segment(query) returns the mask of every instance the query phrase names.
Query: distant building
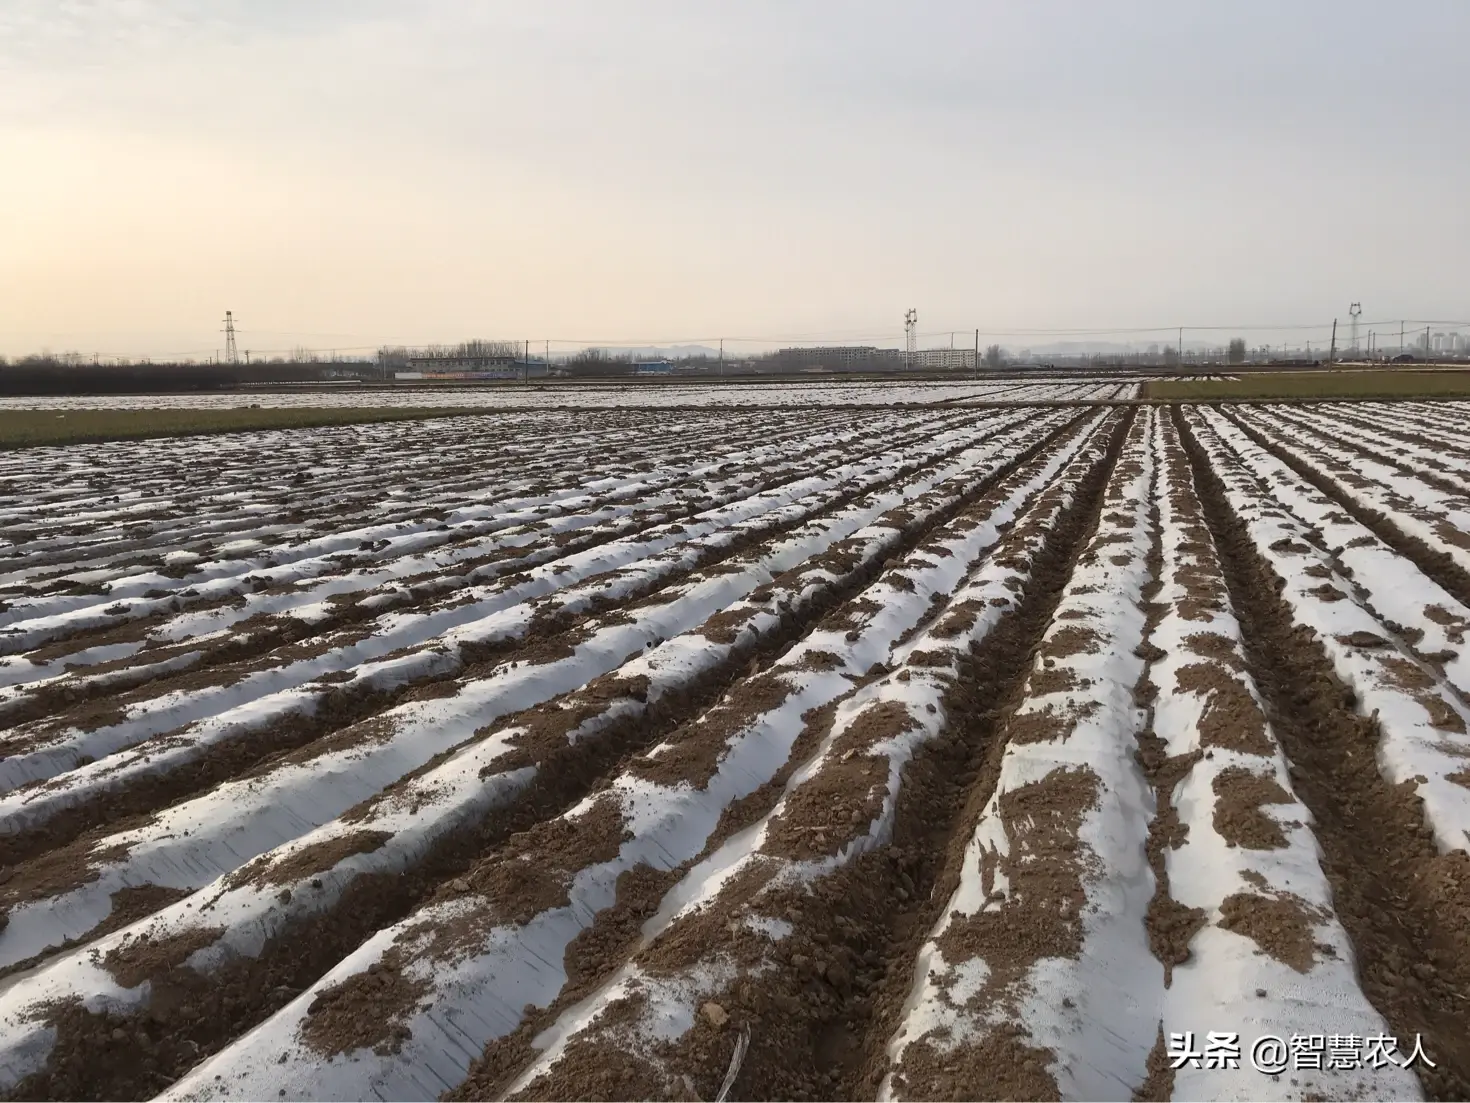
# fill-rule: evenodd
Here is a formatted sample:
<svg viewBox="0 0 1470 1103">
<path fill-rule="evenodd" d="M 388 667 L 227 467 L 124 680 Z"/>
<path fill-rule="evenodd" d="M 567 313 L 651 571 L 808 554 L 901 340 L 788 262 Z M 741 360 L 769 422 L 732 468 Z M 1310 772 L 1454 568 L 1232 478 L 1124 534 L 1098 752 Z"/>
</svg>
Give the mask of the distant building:
<svg viewBox="0 0 1470 1103">
<path fill-rule="evenodd" d="M 521 366 L 514 356 L 482 355 L 450 355 L 408 357 L 408 370 L 395 372 L 395 378 L 409 380 L 454 381 L 477 380 L 506 380 L 519 378 Z"/>
<path fill-rule="evenodd" d="M 636 376 L 660 376 L 672 374 L 673 366 L 671 362 L 666 360 L 636 362 L 631 365 Z"/>
<path fill-rule="evenodd" d="M 975 351 L 970 349 L 936 348 L 917 350 L 913 353 L 912 367 L 921 370 L 938 370 L 973 369 L 975 365 Z"/>
<path fill-rule="evenodd" d="M 896 358 L 899 354 L 897 350 L 880 349 L 875 346 L 818 346 L 814 347 L 798 347 L 778 349 L 777 357 L 788 364 L 834 368 L 848 367 Z"/>
<path fill-rule="evenodd" d="M 460 355 L 449 354 L 443 355 L 409 357 L 407 361 L 410 370 L 424 372 L 453 372 L 482 371 L 514 366 L 518 363 L 516 357 L 508 355 Z"/>
</svg>

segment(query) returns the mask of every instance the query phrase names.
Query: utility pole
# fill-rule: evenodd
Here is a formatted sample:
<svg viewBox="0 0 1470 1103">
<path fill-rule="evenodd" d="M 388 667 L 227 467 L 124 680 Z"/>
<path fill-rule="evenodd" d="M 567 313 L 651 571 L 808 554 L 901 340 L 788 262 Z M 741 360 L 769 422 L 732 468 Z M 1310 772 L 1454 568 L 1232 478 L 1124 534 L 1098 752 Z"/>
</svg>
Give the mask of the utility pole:
<svg viewBox="0 0 1470 1103">
<path fill-rule="evenodd" d="M 524 354 L 521 374 L 523 383 L 528 382 L 529 376 L 529 338 L 524 341 Z"/>
<path fill-rule="evenodd" d="M 1178 358 L 1181 366 L 1183 365 L 1183 355 L 1182 340 L 1183 326 L 1179 327 L 1178 344 L 1179 348 L 1178 349 L 1179 354 Z"/>
<path fill-rule="evenodd" d="M 1329 367 L 1335 358 L 1335 337 L 1338 319 L 1334 318 L 1332 333 L 1331 344 L 1327 363 Z"/>
<path fill-rule="evenodd" d="M 980 358 L 979 343 L 979 331 L 977 327 L 975 331 L 974 342 L 974 355 L 973 368 L 974 378 L 978 381 L 979 373 Z"/>
<path fill-rule="evenodd" d="M 547 378 L 550 379 L 549 339 L 547 339 L 545 345 L 545 373 Z"/>
<path fill-rule="evenodd" d="M 719 338 L 719 376 L 723 379 L 724 371 L 724 338 Z"/>
</svg>

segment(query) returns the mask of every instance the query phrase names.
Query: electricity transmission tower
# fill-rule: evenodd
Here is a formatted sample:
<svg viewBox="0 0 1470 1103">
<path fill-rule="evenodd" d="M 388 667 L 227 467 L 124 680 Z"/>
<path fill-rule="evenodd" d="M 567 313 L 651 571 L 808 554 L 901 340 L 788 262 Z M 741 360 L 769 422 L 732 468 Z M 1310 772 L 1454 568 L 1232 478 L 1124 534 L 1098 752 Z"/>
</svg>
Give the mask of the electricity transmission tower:
<svg viewBox="0 0 1470 1103">
<path fill-rule="evenodd" d="M 1353 302 L 1350 306 L 1351 332 L 1351 346 L 1354 356 L 1359 355 L 1359 318 L 1362 312 L 1361 303 Z"/>
<path fill-rule="evenodd" d="M 916 350 L 917 334 L 917 310 L 911 307 L 905 314 L 905 368 L 912 368 Z"/>
<path fill-rule="evenodd" d="M 236 340 L 236 333 L 232 316 L 232 312 L 227 310 L 224 322 L 224 332 L 226 340 L 225 349 L 225 362 L 232 364 L 239 363 Z"/>
</svg>

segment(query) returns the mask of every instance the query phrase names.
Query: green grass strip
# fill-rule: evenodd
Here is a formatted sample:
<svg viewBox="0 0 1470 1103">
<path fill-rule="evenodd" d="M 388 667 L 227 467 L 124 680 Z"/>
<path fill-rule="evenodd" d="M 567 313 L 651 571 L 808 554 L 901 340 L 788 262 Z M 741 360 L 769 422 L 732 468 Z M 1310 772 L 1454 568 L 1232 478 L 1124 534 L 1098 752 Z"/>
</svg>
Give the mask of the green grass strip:
<svg viewBox="0 0 1470 1103">
<path fill-rule="evenodd" d="M 1199 401 L 1272 399 L 1291 400 L 1346 398 L 1359 399 L 1385 399 L 1444 396 L 1470 396 L 1470 370 L 1339 369 L 1319 371 L 1244 372 L 1235 379 L 1155 380 L 1146 383 L 1145 399 Z"/>
</svg>

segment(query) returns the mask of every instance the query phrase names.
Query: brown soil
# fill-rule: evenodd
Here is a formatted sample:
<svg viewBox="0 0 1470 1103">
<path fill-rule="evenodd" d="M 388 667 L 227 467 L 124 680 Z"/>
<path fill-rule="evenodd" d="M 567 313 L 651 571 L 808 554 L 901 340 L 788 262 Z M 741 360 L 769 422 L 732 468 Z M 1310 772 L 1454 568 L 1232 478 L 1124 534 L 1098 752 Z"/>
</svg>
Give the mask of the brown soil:
<svg viewBox="0 0 1470 1103">
<path fill-rule="evenodd" d="M 513 1098 L 531 1100 L 603 1099 L 656 1099 L 669 1097 L 672 1093 L 653 1067 L 639 1054 L 630 1050 L 609 1050 L 604 1047 L 590 1045 L 580 1039 L 567 1047 L 561 1060 L 550 1071 L 535 1080 Z M 610 1004 L 596 1021 L 603 1029 L 613 1029 L 635 1020 L 646 1004 L 646 997 L 638 994 Z M 701 1097 L 690 1091 L 689 1096 L 696 1099 Z"/>
<path fill-rule="evenodd" d="M 600 914 L 592 926 L 585 928 L 568 947 L 564 962 L 568 975 L 568 986 L 573 991 L 581 991 L 627 957 L 640 941 L 642 924 L 655 913 L 665 893 L 678 880 L 681 870 L 656 870 L 646 865 L 620 873 L 617 885 L 615 906 Z"/>
<path fill-rule="evenodd" d="M 1214 633 L 1196 633 L 1184 638 L 1184 646 L 1191 652 L 1219 663 L 1236 672 L 1242 672 L 1245 668 L 1244 661 L 1238 653 L 1236 645 L 1231 638 Z"/>
<path fill-rule="evenodd" d="M 1276 897 L 1268 897 L 1251 893 L 1234 893 L 1222 902 L 1218 927 L 1247 937 L 1254 941 L 1261 951 L 1301 973 L 1309 971 L 1315 960 L 1313 926 L 1322 917 L 1302 900 L 1288 894 Z"/>
<path fill-rule="evenodd" d="M 581 814 L 549 820 L 513 837 L 497 854 L 472 870 L 463 879 L 470 891 L 486 898 L 486 903 L 471 917 L 473 929 L 463 932 L 474 943 L 478 934 L 500 923 L 524 924 L 539 913 L 568 904 L 571 881 L 580 869 L 614 859 L 628 834 L 618 801 L 611 797 L 597 797 Z M 428 953 L 437 960 L 464 941 L 452 932 L 436 933 Z M 441 888 L 441 896 L 454 896 L 463 890 L 454 882 Z"/>
<path fill-rule="evenodd" d="M 894 702 L 884 702 L 865 710 L 836 740 L 829 751 L 829 763 L 787 795 L 782 814 L 771 820 L 762 852 L 798 861 L 837 853 L 854 838 L 867 833 L 888 792 L 889 769 L 887 756 L 866 753 L 876 744 L 917 727 L 907 709 Z"/>
<path fill-rule="evenodd" d="M 983 1040 L 949 1053 L 926 1040 L 910 1045 L 905 1052 L 903 1064 L 895 1076 L 895 1086 L 905 1097 L 944 1100 L 1004 1099 L 1048 1101 L 1061 1099 L 1059 1089 L 1048 1068 L 1054 1058 L 1051 1050 L 1030 1045 L 1023 1027 L 1005 1024 L 986 1035 Z"/>
<path fill-rule="evenodd" d="M 1161 1023 L 1155 1042 L 1148 1056 L 1146 1066 L 1146 1078 L 1134 1092 L 1132 1098 L 1135 1103 L 1170 1103 L 1174 1096 L 1174 1070 L 1168 1054 L 1167 1043 Z"/>
<path fill-rule="evenodd" d="M 882 948 L 895 930 L 902 939 L 923 934 L 914 915 L 934 903 L 924 881 L 951 840 L 935 802 L 962 800 L 976 753 L 996 744 L 982 735 L 996 719 L 990 702 L 1018 691 L 1035 644 L 1067 576 L 1068 557 L 1057 549 L 1072 547 L 1093 516 L 1102 479 L 1096 477 L 1082 493 L 1083 504 L 1068 517 L 1041 562 L 1038 589 L 1046 595 L 1037 611 L 1004 621 L 973 662 L 982 664 L 959 683 L 969 705 L 952 713 L 964 727 L 966 738 L 950 738 L 909 765 L 895 827 L 896 844 L 858 859 L 845 875 L 825 884 L 818 895 L 794 897 L 774 889 L 761 896 L 760 912 L 785 916 L 812 935 L 812 941 L 794 940 L 790 969 L 762 975 L 761 982 L 715 996 L 731 1018 L 722 1029 L 702 1021 L 673 1055 L 664 1054 L 707 1099 L 717 1086 L 730 1055 L 731 1031 L 757 1015 L 760 1023 L 735 1091 L 745 1097 L 845 1096 L 852 1093 L 840 1086 L 870 1051 L 859 1046 L 875 982 L 890 974 L 898 984 L 904 953 L 894 952 L 890 969 L 884 971 Z M 738 955 L 765 953 L 763 937 L 753 942 L 725 925 L 731 911 L 722 905 L 715 913 L 691 917 L 659 940 L 662 968 L 676 968 L 703 957 L 716 944 Z M 537 1095 L 592 1095 L 592 1081 L 580 1076 L 537 1087 Z M 727 888 L 726 893 L 747 899 L 761 887 L 763 874 L 757 865 L 746 874 L 756 880 Z M 588 1051 L 584 1071 L 589 1075 L 605 1045 Z M 896 905 L 903 920 L 899 928 L 889 926 Z M 481 1079 L 479 1094 L 494 1094 Z M 985 687 L 1006 686 L 1003 693 Z"/>
<path fill-rule="evenodd" d="M 1102 639 L 1095 630 L 1072 625 L 1066 625 L 1049 636 L 1042 646 L 1040 653 L 1044 656 L 1054 658 L 1062 658 L 1079 654 L 1098 654 L 1101 650 Z"/>
<path fill-rule="evenodd" d="M 967 633 L 975 624 L 984 608 L 984 604 L 967 599 L 948 605 L 940 617 L 930 629 L 931 634 L 940 638 L 951 639 Z"/>
<path fill-rule="evenodd" d="M 1009 742 L 1022 743 L 1040 743 L 1066 740 L 1075 728 L 1078 721 L 1086 716 L 1089 709 L 1096 707 L 1090 702 L 1080 706 L 1059 710 L 1050 706 L 1014 713 L 1008 720 L 1006 726 L 1006 737 Z"/>
<path fill-rule="evenodd" d="M 184 1031 L 170 1032 L 120 1016 L 90 1013 L 75 1001 L 55 1005 L 46 1021 L 58 1030 L 53 1059 L 45 1070 L 22 1079 L 8 1093 L 16 1099 L 64 1099 L 77 1100 L 148 1099 L 167 1088 L 175 1078 L 170 1070 L 187 1068 L 198 1059 L 200 1048 Z"/>
<path fill-rule="evenodd" d="M 629 748 L 631 739 L 656 741 L 659 734 L 708 705 L 711 691 L 728 684 L 729 674 L 722 669 L 713 673 L 708 687 L 693 687 L 686 697 L 651 708 L 648 717 L 613 737 L 579 744 L 574 755 L 567 752 L 564 734 L 560 741 L 565 754 L 548 760 L 547 784 L 535 786 L 514 814 L 498 816 L 444 841 L 413 870 L 394 876 L 369 875 L 357 879 L 333 911 L 312 919 L 269 946 L 257 961 L 241 963 L 212 978 L 207 990 L 197 990 L 198 978 L 171 973 L 166 983 L 186 993 L 161 1006 L 156 998 L 148 1013 L 149 1028 L 177 1032 L 187 1028 L 193 1055 L 210 1052 L 246 1029 L 327 970 L 371 932 L 397 921 L 436 887 L 459 876 L 476 852 L 520 827 L 529 828 L 576 800 L 606 767 Z M 134 1094 L 131 1066 L 117 1066 L 101 1077 L 95 1069 L 89 1074 L 104 1098 L 122 1098 Z M 769 649 L 785 646 L 801 626 L 796 622 L 787 631 L 769 634 L 761 643 Z M 588 688 L 641 695 L 638 685 L 596 686 Z M 80 1060 L 86 1049 L 68 1050 L 60 1061 Z M 59 1065 L 53 1071 L 58 1078 L 82 1075 Z M 847 593 L 866 583 L 866 575 L 847 581 Z M 184 1068 L 160 1061 L 159 1067 L 177 1076 Z M 819 600 L 814 608 L 819 611 L 826 606 Z M 383 799 L 394 800 L 391 788 Z"/>
<path fill-rule="evenodd" d="M 1412 562 L 1426 575 L 1463 603 L 1470 604 L 1470 572 L 1461 567 L 1448 552 L 1432 547 L 1419 538 L 1407 535 L 1382 513 L 1359 504 L 1336 482 L 1337 478 L 1347 482 L 1347 473 L 1339 472 L 1332 476 L 1322 473 L 1288 454 L 1238 417 L 1232 416 L 1233 423 L 1257 444 L 1267 450 L 1299 476 L 1333 501 L 1346 513 L 1367 528 L 1392 549 Z"/>
<path fill-rule="evenodd" d="M 0 908 L 7 910 L 21 904 L 67 892 L 96 880 L 107 865 L 123 860 L 129 851 L 124 847 L 97 848 L 98 839 L 84 840 L 20 866 L 0 884 Z"/>
<path fill-rule="evenodd" d="M 1294 621 L 1274 575 L 1225 499 L 1221 482 L 1189 432 L 1183 433 L 1210 526 L 1220 547 L 1231 598 L 1244 626 L 1250 668 L 1271 709 L 1272 725 L 1294 770 L 1295 792 L 1311 812 L 1338 915 L 1353 942 L 1364 991 L 1399 1038 L 1421 1033 L 1439 1068 L 1419 1070 L 1427 1091 L 1434 1098 L 1470 1097 L 1470 1047 L 1463 1029 L 1463 993 L 1470 992 L 1470 860 L 1463 851 L 1439 855 L 1411 786 L 1391 787 L 1376 769 L 1377 732 L 1372 722 L 1351 710 L 1351 696 L 1336 678 L 1319 642 Z M 1364 519 L 1345 502 L 1342 508 Z"/>
<path fill-rule="evenodd" d="M 1382 656 L 1378 661 L 1386 683 L 1403 690 L 1415 699 L 1429 714 L 1431 724 L 1437 728 L 1458 734 L 1466 734 L 1466 727 L 1463 717 L 1437 693 L 1435 680 L 1431 675 L 1409 659 L 1399 656 Z"/>
<path fill-rule="evenodd" d="M 1030 679 L 1031 692 L 1039 696 L 1056 693 L 1062 693 L 1078 689 L 1081 683 L 1075 670 L 1065 666 L 1043 666 L 1033 670 Z"/>
<path fill-rule="evenodd" d="M 1150 678 L 1154 664 L 1168 654 L 1150 642 L 1168 607 L 1155 600 L 1164 583 L 1165 562 L 1159 508 L 1156 500 L 1149 511 L 1152 530 L 1148 558 L 1150 581 L 1141 592 L 1146 616 L 1143 645 L 1138 649 L 1147 663 L 1134 689 L 1135 700 L 1145 709 L 1145 722 L 1137 737 L 1136 757 L 1155 796 L 1155 810 L 1145 847 L 1156 886 L 1145 917 L 1150 949 L 1163 967 L 1165 987 L 1171 986 L 1173 969 L 1189 960 L 1191 940 L 1206 921 L 1203 910 L 1185 906 L 1172 897 L 1166 850 L 1179 848 L 1187 841 L 1188 828 L 1180 819 L 1173 802 L 1174 790 L 1202 756 L 1198 752 L 1170 757 L 1164 740 L 1154 731 L 1154 701 L 1157 691 Z M 1189 487 L 1188 470 L 1166 425 L 1164 464 L 1176 484 Z M 1186 570 L 1186 556 L 1176 548 L 1176 575 Z M 1176 508 L 1190 503 L 1186 499 L 1175 503 Z"/>
<path fill-rule="evenodd" d="M 1264 804 L 1291 804 L 1292 798 L 1273 777 L 1256 773 L 1239 766 L 1231 766 L 1220 772 L 1213 780 L 1212 785 L 1216 798 L 1213 820 L 1214 829 L 1229 845 L 1259 850 L 1282 848 L 1288 844 L 1280 824 L 1261 809 Z"/>
<path fill-rule="evenodd" d="M 282 858 L 263 857 L 243 866 L 226 881 L 231 889 L 254 885 L 261 887 L 293 884 L 329 870 L 350 856 L 377 851 L 392 837 L 391 833 L 377 830 L 357 830 L 299 848 Z"/>
<path fill-rule="evenodd" d="M 89 933 L 89 937 L 97 937 L 118 930 L 159 911 L 188 895 L 185 890 L 156 885 L 144 885 L 120 889 L 111 895 L 112 909 L 102 927 Z"/>
<path fill-rule="evenodd" d="M 324 991 L 313 1000 L 301 1028 L 301 1035 L 306 1044 L 326 1058 L 360 1048 L 371 1048 L 380 1055 L 396 1052 L 411 1035 L 410 1029 L 395 1017 L 394 1010 L 414 1007 L 428 991 L 427 982 L 407 977 L 401 972 L 401 964 L 391 949 L 383 959 L 345 982 Z"/>
<path fill-rule="evenodd" d="M 643 756 L 631 765 L 635 775 L 662 785 L 673 785 L 683 782 L 703 789 L 715 775 L 729 742 L 766 713 L 779 707 L 798 687 L 777 669 L 740 682 L 714 709 L 682 727 L 666 740 L 668 747 L 656 756 Z"/>
<path fill-rule="evenodd" d="M 1244 684 L 1217 665 L 1209 663 L 1192 663 L 1176 670 L 1176 690 L 1205 696 L 1207 701 L 1199 726 L 1201 746 L 1217 746 L 1243 753 L 1265 756 L 1273 755 L 1275 749 L 1267 734 L 1265 717 Z"/>
<path fill-rule="evenodd" d="M 1055 769 L 1041 780 L 1000 795 L 999 812 L 1010 846 L 1009 855 L 991 853 L 982 858 L 982 887 L 995 906 L 974 915 L 955 916 L 935 943 L 946 961 L 953 964 L 980 957 L 991 968 L 983 989 L 974 998 L 976 1008 L 1006 1007 L 1019 1018 L 1020 983 L 1030 968 L 1044 958 L 1074 958 L 1080 953 L 1082 933 L 1081 914 L 1086 899 L 1084 882 L 1089 872 L 1088 849 L 1077 841 L 1084 815 L 1097 805 L 1099 780 L 1090 768 Z M 1008 895 L 995 897 L 994 876 L 1002 871 L 1010 884 Z"/>
<path fill-rule="evenodd" d="M 1426 618 L 1445 627 L 1451 642 L 1458 644 L 1463 644 L 1466 630 L 1470 628 L 1470 622 L 1446 609 L 1438 604 L 1429 604 L 1424 608 L 1423 613 Z"/>
<path fill-rule="evenodd" d="M 110 829 L 98 834 L 102 838 L 146 814 L 212 788 L 238 776 L 265 771 L 280 761 L 308 759 L 328 750 L 348 748 L 366 736 L 354 724 L 392 703 L 395 695 L 341 690 L 328 693 L 311 716 L 294 716 L 271 724 L 265 729 L 212 746 L 199 757 L 165 773 L 137 779 L 118 791 L 106 792 L 81 805 L 64 810 L 37 827 L 0 840 L 0 863 L 16 863 L 62 846 L 104 824 Z M 334 740 L 327 734 L 334 730 L 347 733 Z M 162 745 L 169 736 L 154 737 L 153 744 Z"/>
<path fill-rule="evenodd" d="M 128 940 L 121 946 L 109 951 L 102 961 L 103 966 L 119 984 L 127 988 L 135 987 L 151 977 L 165 972 L 181 964 L 196 951 L 212 944 L 224 933 L 224 928 L 194 928 L 182 934 L 163 938 L 155 938 L 146 932 Z"/>
</svg>

